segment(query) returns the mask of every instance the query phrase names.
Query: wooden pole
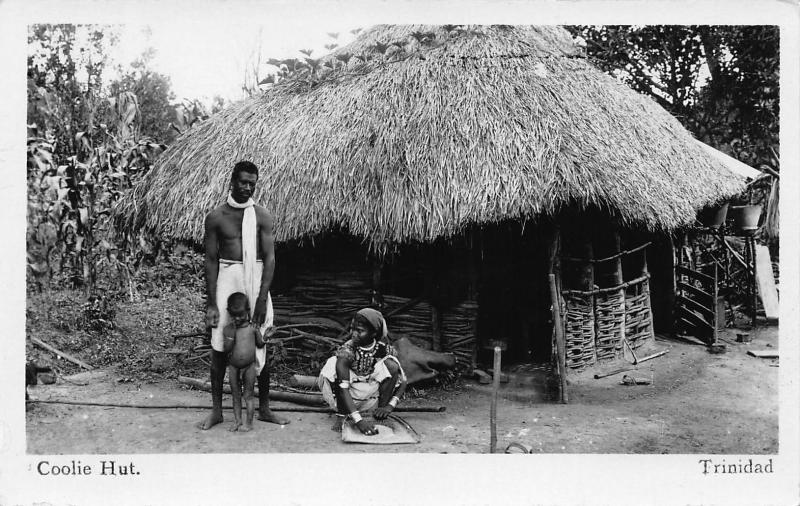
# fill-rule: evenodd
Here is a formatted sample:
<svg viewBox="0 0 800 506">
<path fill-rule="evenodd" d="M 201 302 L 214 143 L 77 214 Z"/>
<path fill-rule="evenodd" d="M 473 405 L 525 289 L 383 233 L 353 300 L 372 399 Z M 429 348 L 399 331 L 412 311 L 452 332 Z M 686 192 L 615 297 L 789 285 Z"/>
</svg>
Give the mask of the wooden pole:
<svg viewBox="0 0 800 506">
<path fill-rule="evenodd" d="M 501 374 L 501 350 L 500 346 L 494 346 L 493 380 L 492 396 L 490 414 L 490 453 L 496 453 L 497 435 L 496 429 L 497 413 L 497 402 L 499 390 Z"/>
<path fill-rule="evenodd" d="M 658 357 L 666 354 L 670 351 L 667 349 L 668 350 L 663 350 L 647 356 L 642 358 L 638 360 L 638 364 Z"/>
<path fill-rule="evenodd" d="M 684 249 L 687 239 L 687 232 L 680 233 L 677 239 L 677 244 L 673 243 L 673 266 L 672 270 L 673 278 L 673 295 L 671 311 L 672 323 L 672 337 L 677 337 L 679 329 L 684 325 L 679 324 L 677 302 L 678 300 L 677 295 L 683 295 L 683 289 L 679 290 L 678 283 L 683 277 L 679 272 L 679 268 L 684 266 Z"/>
<path fill-rule="evenodd" d="M 636 357 L 630 344 L 626 339 L 626 309 L 625 302 L 626 290 L 623 286 L 619 292 L 622 318 L 620 322 L 620 339 L 626 343 L 634 358 L 634 364 Z M 613 261 L 614 270 L 612 278 L 612 286 L 621 285 L 624 281 L 624 277 L 622 263 L 622 257 L 620 256 Z M 613 236 L 613 254 L 617 254 L 622 251 L 620 234 L 616 225 L 614 225 Z M 624 356 L 624 344 L 620 343 L 622 353 Z"/>
<path fill-rule="evenodd" d="M 70 355 L 65 353 L 35 337 L 31 337 L 31 341 L 36 345 L 61 357 L 85 369 L 89 370 L 93 370 L 95 368 L 90 365 Z"/>
<path fill-rule="evenodd" d="M 612 282 L 612 286 L 618 285 L 623 283 L 622 257 L 620 256 L 613 260 L 613 265 Z M 615 225 L 613 233 L 613 249 L 612 253 L 616 255 L 622 251 L 621 244 L 621 238 L 618 230 Z"/>
<path fill-rule="evenodd" d="M 746 238 L 746 246 L 749 246 L 750 253 L 748 263 L 751 274 L 749 277 L 750 301 L 752 309 L 751 318 L 751 327 L 755 330 L 757 323 L 757 301 L 756 278 L 755 236 L 750 236 Z M 716 284 L 716 278 L 715 280 L 715 286 Z"/>
<path fill-rule="evenodd" d="M 317 388 L 317 384 L 318 378 L 313 376 L 295 374 L 290 377 L 288 382 L 290 386 L 295 387 L 313 388 Z"/>
<path fill-rule="evenodd" d="M 712 321 L 713 327 L 712 334 L 713 340 L 713 344 L 718 344 L 718 334 L 719 324 L 718 320 L 719 316 L 717 309 L 718 304 L 717 301 L 719 296 L 718 293 L 718 269 L 716 263 L 713 267 L 713 271 L 714 281 L 712 289 L 713 289 L 713 297 L 712 306 L 714 317 Z"/>
<path fill-rule="evenodd" d="M 580 242 L 579 247 L 579 257 L 586 259 L 582 264 L 580 268 L 579 284 L 579 289 L 586 291 L 593 291 L 597 274 L 594 264 L 592 261 L 595 257 L 594 252 L 594 246 L 592 234 L 588 233 L 583 233 L 579 238 Z M 596 316 L 594 313 L 596 309 L 595 295 L 588 295 L 588 302 L 590 311 L 595 322 L 595 327 L 590 344 L 584 342 L 581 351 L 582 354 L 586 352 L 586 346 L 591 346 L 592 363 L 596 362 L 596 341 L 597 337 L 596 322 Z M 594 215 L 587 214 L 585 218 L 590 226 L 598 222 L 592 218 Z M 576 229 L 573 233 L 577 233 Z"/>
<path fill-rule="evenodd" d="M 557 355 L 557 370 L 560 381 L 560 400 L 563 404 L 568 402 L 568 398 L 566 378 L 566 357 L 565 340 L 562 328 L 559 298 L 554 274 L 549 274 L 549 279 L 553 316 L 553 323 L 556 337 Z"/>
<path fill-rule="evenodd" d="M 595 270 L 593 262 L 590 260 L 594 259 L 594 248 L 592 240 L 590 236 L 586 236 L 580 245 L 578 256 L 586 260 L 582 264 L 580 267 L 578 285 L 578 289 L 585 291 L 589 291 L 593 290 L 595 279 Z"/>
<path fill-rule="evenodd" d="M 115 407 L 126 408 L 149 409 L 208 409 L 208 404 L 160 404 L 154 405 L 134 403 L 111 403 L 105 402 L 58 400 L 47 399 L 49 400 L 28 400 L 26 403 L 75 405 L 80 406 Z M 331 408 L 327 407 L 300 406 L 296 407 L 282 407 L 272 406 L 270 411 L 280 412 L 330 413 L 330 415 L 337 412 Z M 447 411 L 445 406 L 398 406 L 392 412 L 428 412 L 439 413 Z M 232 409 L 232 405 L 224 404 L 221 409 Z"/>
<path fill-rule="evenodd" d="M 677 263 L 675 243 L 671 234 L 668 235 L 670 254 L 669 258 L 670 262 L 669 281 L 670 285 L 667 297 L 669 322 L 668 323 L 667 329 L 673 337 L 676 335 L 676 330 L 677 326 L 675 310 L 675 303 L 677 292 L 677 275 L 676 271 Z"/>
<path fill-rule="evenodd" d="M 643 282 L 644 291 L 647 293 L 647 299 L 650 327 L 650 337 L 654 339 L 655 337 L 655 324 L 653 316 L 652 301 L 652 291 L 650 285 L 650 280 Z M 647 260 L 647 247 L 641 251 L 642 257 L 642 267 L 641 276 L 645 276 L 649 274 L 649 270 Z M 716 312 L 716 292 L 715 294 L 714 303 Z"/>
<path fill-rule="evenodd" d="M 555 275 L 557 292 L 559 304 L 559 309 L 563 300 L 561 295 L 562 285 L 561 287 L 562 279 L 562 269 L 560 256 L 561 248 L 561 227 L 557 224 L 555 225 L 553 254 L 552 269 L 553 269 L 551 273 Z"/>
<path fill-rule="evenodd" d="M 556 291 L 555 300 L 551 290 L 550 294 L 552 304 L 557 304 L 559 308 L 562 307 L 562 303 L 560 291 L 559 274 L 559 256 L 560 230 L 558 225 L 556 222 L 552 222 L 549 229 L 548 244 L 548 250 L 547 269 L 548 275 L 552 275 L 555 277 Z"/>
<path fill-rule="evenodd" d="M 320 405 L 325 403 L 320 393 L 311 393 L 305 394 L 289 392 L 282 392 L 274 390 L 269 390 L 269 400 L 285 401 L 303 405 Z M 182 376 L 178 376 L 178 382 L 187 385 L 206 391 L 211 391 L 211 384 L 207 381 Z M 231 390 L 229 384 L 224 384 L 223 389 L 224 393 L 230 394 Z M 256 386 L 254 392 L 259 392 Z"/>
</svg>

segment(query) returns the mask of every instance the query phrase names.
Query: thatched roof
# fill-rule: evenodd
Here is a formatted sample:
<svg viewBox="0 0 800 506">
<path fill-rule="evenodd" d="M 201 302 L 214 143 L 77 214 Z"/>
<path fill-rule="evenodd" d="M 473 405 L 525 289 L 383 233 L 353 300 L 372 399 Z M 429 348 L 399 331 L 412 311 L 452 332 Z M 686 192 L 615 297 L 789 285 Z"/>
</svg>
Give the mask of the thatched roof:
<svg viewBox="0 0 800 506">
<path fill-rule="evenodd" d="M 431 240 L 456 234 L 468 225 L 553 213 L 566 204 L 597 205 L 611 211 L 627 224 L 666 231 L 691 222 L 698 208 L 741 191 L 742 182 L 696 144 L 688 132 L 667 111 L 587 63 L 567 32 L 559 27 L 489 26 L 458 28 L 435 26 L 377 26 L 335 53 L 356 55 L 315 86 L 289 81 L 231 106 L 183 135 L 160 157 L 151 172 L 117 208 L 118 224 L 132 231 L 145 229 L 166 237 L 201 241 L 204 214 L 224 200 L 232 166 L 241 159 L 251 160 L 263 170 L 255 198 L 276 215 L 278 241 L 312 236 L 337 226 L 363 238 L 379 250 L 392 243 Z M 383 53 L 376 43 L 386 44 L 398 42 Z M 436 35 L 420 41 L 423 32 Z"/>
</svg>

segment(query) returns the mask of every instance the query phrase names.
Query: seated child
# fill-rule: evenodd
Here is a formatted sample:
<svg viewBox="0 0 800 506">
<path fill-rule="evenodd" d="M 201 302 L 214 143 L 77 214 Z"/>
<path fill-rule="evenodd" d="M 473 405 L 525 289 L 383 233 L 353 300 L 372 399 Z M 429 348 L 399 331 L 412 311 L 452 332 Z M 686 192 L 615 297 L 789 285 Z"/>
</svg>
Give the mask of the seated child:
<svg viewBox="0 0 800 506">
<path fill-rule="evenodd" d="M 252 430 L 252 424 L 255 410 L 254 389 L 257 376 L 256 347 L 260 348 L 264 346 L 265 342 L 260 332 L 256 326 L 250 324 L 250 310 L 247 296 L 239 291 L 230 295 L 227 302 L 227 310 L 230 315 L 231 322 L 223 328 L 224 346 L 224 352 L 228 353 L 228 374 L 233 399 L 234 417 L 235 421 L 229 430 L 246 432 Z M 242 395 L 243 391 L 246 404 L 247 414 L 246 422 L 242 424 Z"/>
</svg>

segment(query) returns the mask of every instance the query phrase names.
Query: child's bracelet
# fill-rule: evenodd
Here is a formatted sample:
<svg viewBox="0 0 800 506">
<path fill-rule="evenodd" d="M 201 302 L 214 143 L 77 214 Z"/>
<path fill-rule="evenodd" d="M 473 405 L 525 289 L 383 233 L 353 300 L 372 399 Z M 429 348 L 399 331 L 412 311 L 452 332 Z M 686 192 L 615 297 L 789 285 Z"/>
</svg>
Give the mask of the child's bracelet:
<svg viewBox="0 0 800 506">
<path fill-rule="evenodd" d="M 394 408 L 396 407 L 400 400 L 397 396 L 393 396 L 390 400 L 388 404 Z"/>
<path fill-rule="evenodd" d="M 350 382 L 346 380 L 342 380 L 339 384 L 339 388 L 343 390 L 348 390 L 350 387 Z"/>
<path fill-rule="evenodd" d="M 360 422 L 362 419 L 362 417 L 358 410 L 353 412 L 349 414 L 352 420 L 356 423 Z"/>
</svg>

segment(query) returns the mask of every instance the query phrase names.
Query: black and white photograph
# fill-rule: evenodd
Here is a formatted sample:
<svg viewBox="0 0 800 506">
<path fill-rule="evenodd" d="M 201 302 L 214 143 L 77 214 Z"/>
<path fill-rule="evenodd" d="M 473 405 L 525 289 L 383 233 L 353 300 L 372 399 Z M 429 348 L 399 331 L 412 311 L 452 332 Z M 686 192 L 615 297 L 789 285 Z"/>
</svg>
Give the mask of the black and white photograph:
<svg viewBox="0 0 800 506">
<path fill-rule="evenodd" d="M 123 504 L 201 504 L 240 499 L 281 504 L 756 504 L 798 503 L 797 124 L 798 4 L 761 2 L 716 14 L 714 2 L 646 2 L 677 9 L 665 17 L 627 15 L 623 4 L 575 2 L 537 17 L 533 4 L 483 2 L 466 14 L 453 3 L 382 2 L 387 11 L 354 2 L 209 2 L 135 6 L 127 2 L 76 2 L 99 15 L 41 12 L 14 2 L 3 10 L 14 15 L 8 83 L 12 115 L 3 118 L 2 172 L 12 177 L 8 234 L 18 238 L 4 247 L 9 323 L 5 405 L 15 405 L 1 427 L 7 455 L 0 504 L 103 504 L 115 490 L 137 490 L 112 502 Z M 576 15 L 581 5 L 596 15 Z"/>
</svg>

